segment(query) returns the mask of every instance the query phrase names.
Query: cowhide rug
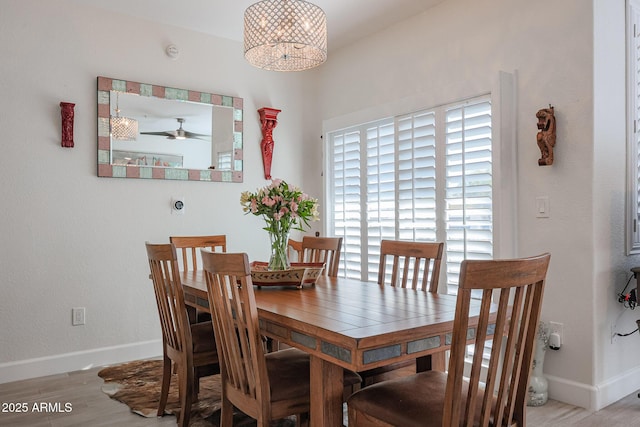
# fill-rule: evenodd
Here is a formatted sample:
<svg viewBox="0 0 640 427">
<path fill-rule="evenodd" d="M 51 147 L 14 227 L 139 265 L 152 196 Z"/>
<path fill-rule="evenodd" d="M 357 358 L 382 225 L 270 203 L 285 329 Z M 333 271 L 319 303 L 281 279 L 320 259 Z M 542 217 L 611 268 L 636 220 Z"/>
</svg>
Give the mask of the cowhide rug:
<svg viewBox="0 0 640 427">
<path fill-rule="evenodd" d="M 145 417 L 156 417 L 159 400 L 162 375 L 162 360 L 142 360 L 105 368 L 97 373 L 105 382 L 102 389 L 110 397 L 123 403 L 130 407 L 131 411 Z M 200 378 L 200 389 L 197 403 L 193 403 L 191 411 L 190 427 L 218 427 L 220 414 L 220 379 L 219 375 Z M 169 414 L 179 415 L 180 407 L 178 396 L 177 375 L 173 375 L 170 387 L 168 401 L 165 412 Z M 236 413 L 234 417 L 234 426 L 250 427 L 256 425 L 255 421 L 241 413 Z M 286 427 L 295 426 L 295 418 L 288 418 L 283 420 L 276 421 L 271 425 L 279 427 Z"/>
</svg>

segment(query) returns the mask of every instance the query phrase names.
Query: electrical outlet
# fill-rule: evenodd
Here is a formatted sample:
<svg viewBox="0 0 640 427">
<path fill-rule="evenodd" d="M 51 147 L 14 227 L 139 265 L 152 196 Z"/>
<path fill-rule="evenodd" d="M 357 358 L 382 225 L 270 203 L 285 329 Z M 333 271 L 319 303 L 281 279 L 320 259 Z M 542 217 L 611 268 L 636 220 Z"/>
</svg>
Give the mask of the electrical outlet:
<svg viewBox="0 0 640 427">
<path fill-rule="evenodd" d="M 549 321 L 549 335 L 554 334 L 558 334 L 558 335 L 560 339 L 559 346 L 562 345 L 563 341 L 563 324 L 561 323 Z"/>
<path fill-rule="evenodd" d="M 76 308 L 72 308 L 72 324 L 73 326 L 84 325 L 85 323 L 85 307 L 74 307 Z"/>
<path fill-rule="evenodd" d="M 614 323 L 612 323 L 610 328 L 611 344 L 617 343 L 616 342 L 618 337 L 617 332 L 617 325 Z"/>
</svg>

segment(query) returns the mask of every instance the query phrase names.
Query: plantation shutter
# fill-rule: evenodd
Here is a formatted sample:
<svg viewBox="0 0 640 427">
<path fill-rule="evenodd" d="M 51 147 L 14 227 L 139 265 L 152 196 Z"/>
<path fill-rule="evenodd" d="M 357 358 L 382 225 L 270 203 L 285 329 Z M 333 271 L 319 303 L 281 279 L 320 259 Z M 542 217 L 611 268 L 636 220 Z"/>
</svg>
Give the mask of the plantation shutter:
<svg viewBox="0 0 640 427">
<path fill-rule="evenodd" d="M 462 105 L 447 109 L 445 117 L 446 128 L 445 137 L 446 141 L 445 158 L 445 190 L 444 211 L 446 227 L 446 265 L 447 283 L 457 287 L 461 261 L 465 259 L 493 259 L 492 176 L 491 131 L 491 103 L 487 100 L 478 103 Z"/>
<path fill-rule="evenodd" d="M 457 287 L 460 264 L 464 258 L 491 259 L 493 252 L 491 104 L 487 96 L 462 103 L 425 110 L 352 127 L 346 130 L 328 133 L 328 156 L 330 164 L 327 176 L 328 204 L 327 233 L 343 238 L 343 249 L 339 274 L 346 277 L 376 282 L 380 252 L 380 241 L 384 239 L 418 241 L 445 241 L 447 285 Z"/>
<path fill-rule="evenodd" d="M 396 194 L 395 181 L 395 149 L 394 126 L 391 120 L 370 126 L 366 129 L 366 220 L 368 257 L 367 258 L 367 274 L 365 280 L 370 281 L 377 281 L 379 259 L 380 253 L 380 241 L 384 239 L 395 239 L 396 218 L 395 213 Z"/>
<path fill-rule="evenodd" d="M 361 217 L 361 202 L 360 198 L 361 176 L 361 166 L 360 131 L 356 130 L 331 134 L 330 142 L 332 146 L 332 178 L 330 187 L 333 198 L 332 208 L 333 230 L 331 234 L 343 237 L 342 255 L 340 262 L 340 271 L 346 277 L 361 279 L 361 256 L 362 252 Z"/>
<path fill-rule="evenodd" d="M 418 113 L 399 117 L 397 121 L 398 151 L 397 171 L 398 217 L 398 229 L 397 238 L 401 240 L 420 241 L 436 241 L 436 165 L 435 142 L 435 113 L 431 111 Z"/>
<path fill-rule="evenodd" d="M 492 181 L 491 108 L 489 100 L 474 104 L 467 104 L 447 109 L 445 117 L 446 126 L 445 183 L 445 193 L 446 251 L 447 261 L 446 266 L 447 284 L 452 287 L 458 287 L 460 266 L 463 259 L 493 259 Z M 483 371 L 488 365 L 492 344 L 488 339 L 483 348 Z M 467 348 L 466 367 L 470 369 L 469 364 L 473 357 L 475 346 L 470 344 Z"/>
</svg>

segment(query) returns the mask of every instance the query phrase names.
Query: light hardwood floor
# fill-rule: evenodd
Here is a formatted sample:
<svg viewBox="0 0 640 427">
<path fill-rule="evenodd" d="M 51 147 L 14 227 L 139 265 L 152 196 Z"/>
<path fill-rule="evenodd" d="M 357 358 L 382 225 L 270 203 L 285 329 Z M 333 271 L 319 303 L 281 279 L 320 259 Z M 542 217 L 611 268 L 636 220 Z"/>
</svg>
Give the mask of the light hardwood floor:
<svg viewBox="0 0 640 427">
<path fill-rule="evenodd" d="M 0 426 L 40 427 L 51 426 L 61 427 L 76 426 L 122 426 L 141 427 L 172 426 L 176 424 L 175 416 L 168 416 L 157 418 L 144 418 L 129 411 L 127 406 L 111 399 L 100 390 L 104 382 L 97 375 L 99 367 L 87 370 L 4 384 L 0 384 Z M 640 426 L 640 400 L 634 392 L 620 401 L 600 411 L 594 413 L 577 407 L 550 400 L 545 406 L 527 408 L 527 426 L 540 426 L 623 427 Z M 15 403 L 26 403 L 27 413 L 15 413 Z M 43 403 L 51 413 L 34 411 L 34 403 L 38 409 Z"/>
</svg>

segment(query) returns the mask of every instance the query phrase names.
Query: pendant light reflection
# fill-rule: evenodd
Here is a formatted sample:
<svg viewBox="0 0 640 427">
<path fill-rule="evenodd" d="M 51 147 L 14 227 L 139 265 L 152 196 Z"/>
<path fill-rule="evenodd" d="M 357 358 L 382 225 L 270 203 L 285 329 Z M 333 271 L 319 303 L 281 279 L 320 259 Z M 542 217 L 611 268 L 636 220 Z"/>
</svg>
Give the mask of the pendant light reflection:
<svg viewBox="0 0 640 427">
<path fill-rule="evenodd" d="M 116 93 L 116 103 L 115 116 L 111 116 L 111 135 L 113 139 L 127 141 L 136 141 L 138 134 L 138 121 L 135 119 L 120 116 L 119 101 L 119 94 Z"/>
</svg>

